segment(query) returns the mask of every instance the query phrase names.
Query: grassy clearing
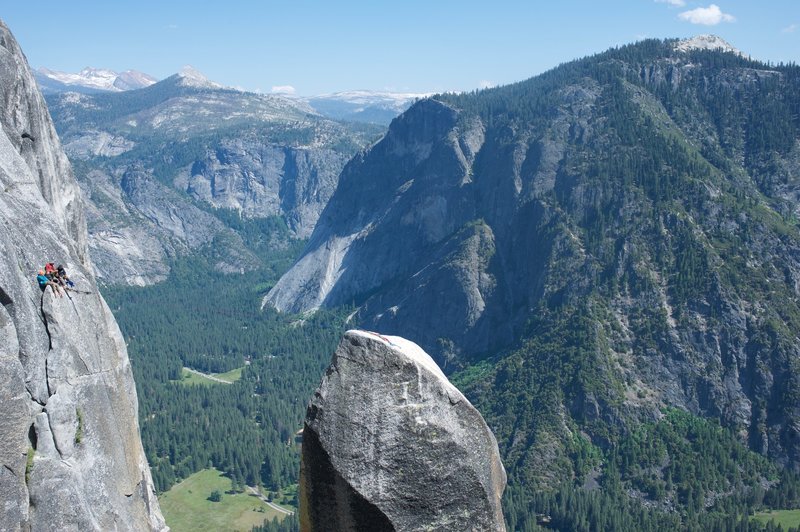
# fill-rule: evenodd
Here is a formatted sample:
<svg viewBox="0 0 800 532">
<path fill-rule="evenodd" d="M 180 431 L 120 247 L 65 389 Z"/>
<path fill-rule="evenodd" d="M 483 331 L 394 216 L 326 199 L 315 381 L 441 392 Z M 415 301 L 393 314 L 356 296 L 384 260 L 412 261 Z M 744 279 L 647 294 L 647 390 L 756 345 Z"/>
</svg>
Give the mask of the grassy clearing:
<svg viewBox="0 0 800 532">
<path fill-rule="evenodd" d="M 192 531 L 250 531 L 253 526 L 262 524 L 264 520 L 272 520 L 274 516 L 281 520 L 285 515 L 271 508 L 255 496 L 247 493 L 228 494 L 232 482 L 216 469 L 205 469 L 194 474 L 174 486 L 159 497 L 160 506 L 167 523 L 173 532 Z M 222 494 L 221 502 L 212 502 L 207 499 L 215 489 Z"/>
<path fill-rule="evenodd" d="M 232 383 L 240 379 L 244 368 L 242 367 L 224 373 L 214 374 L 213 375 L 218 378 Z"/>
<path fill-rule="evenodd" d="M 184 385 L 203 385 L 207 386 L 212 385 L 220 385 L 221 383 L 189 371 L 185 367 L 182 371 L 182 380 L 172 382 L 179 382 Z M 216 373 L 208 374 L 225 381 L 229 383 L 235 382 L 241 378 L 241 375 L 244 368 L 236 368 L 236 369 L 223 373 Z"/>
<path fill-rule="evenodd" d="M 796 528 L 800 527 L 800 509 L 795 509 L 793 510 L 776 510 L 756 513 L 753 519 L 757 520 L 765 524 L 774 519 L 774 521 L 785 529 L 792 528 Z"/>
<path fill-rule="evenodd" d="M 193 373 L 189 371 L 184 368 L 182 371 L 182 379 L 178 381 L 174 381 L 188 386 L 197 385 L 205 385 L 205 386 L 221 384 L 206 378 L 200 375 Z"/>
</svg>

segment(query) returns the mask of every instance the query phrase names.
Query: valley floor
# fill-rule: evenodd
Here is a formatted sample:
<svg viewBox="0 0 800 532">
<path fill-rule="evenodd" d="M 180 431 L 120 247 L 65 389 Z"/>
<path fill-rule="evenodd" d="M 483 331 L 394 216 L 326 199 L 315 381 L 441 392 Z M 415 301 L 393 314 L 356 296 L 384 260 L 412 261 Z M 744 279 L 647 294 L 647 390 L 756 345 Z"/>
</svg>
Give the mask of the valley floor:
<svg viewBox="0 0 800 532">
<path fill-rule="evenodd" d="M 791 528 L 796 528 L 800 527 L 800 510 L 797 509 L 793 510 L 776 510 L 756 513 L 753 519 L 765 524 L 766 524 L 772 521 L 786 529 Z"/>
<path fill-rule="evenodd" d="M 250 531 L 253 527 L 275 518 L 282 519 L 292 511 L 264 501 L 249 490 L 244 493 L 230 494 L 231 480 L 216 469 L 204 469 L 194 474 L 177 484 L 159 497 L 159 502 L 167 523 L 173 532 L 191 531 L 195 532 L 210 531 Z M 221 495 L 220 502 L 212 502 L 209 498 L 213 491 L 218 491 Z"/>
</svg>

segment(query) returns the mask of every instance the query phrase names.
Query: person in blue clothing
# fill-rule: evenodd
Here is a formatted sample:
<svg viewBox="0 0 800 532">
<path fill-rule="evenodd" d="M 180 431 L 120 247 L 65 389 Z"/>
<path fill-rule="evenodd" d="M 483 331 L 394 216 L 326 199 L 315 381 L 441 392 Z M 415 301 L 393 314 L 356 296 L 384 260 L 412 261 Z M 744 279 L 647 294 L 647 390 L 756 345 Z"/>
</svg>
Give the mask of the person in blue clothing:
<svg viewBox="0 0 800 532">
<path fill-rule="evenodd" d="M 53 291 L 58 297 L 62 297 L 61 291 L 57 283 L 53 281 L 46 275 L 44 270 L 39 270 L 37 277 L 37 281 L 42 292 L 46 291 L 47 286 L 51 286 Z"/>
</svg>

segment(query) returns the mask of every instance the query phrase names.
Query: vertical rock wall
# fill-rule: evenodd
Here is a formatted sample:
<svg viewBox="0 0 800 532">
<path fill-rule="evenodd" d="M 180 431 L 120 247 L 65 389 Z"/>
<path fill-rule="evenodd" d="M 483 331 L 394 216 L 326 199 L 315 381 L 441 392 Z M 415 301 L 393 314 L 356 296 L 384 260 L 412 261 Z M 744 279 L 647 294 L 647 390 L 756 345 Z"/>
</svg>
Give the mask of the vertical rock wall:
<svg viewBox="0 0 800 532">
<path fill-rule="evenodd" d="M 87 234 L 80 192 L 24 55 L 7 27 L 0 21 L 0 247 L 0 530 L 165 530 L 140 439 L 137 416 L 137 397 L 124 341 L 112 314 L 98 292 L 87 251 Z M 59 298 L 49 288 L 42 294 L 35 281 L 36 272 L 47 261 L 64 264 L 79 291 Z"/>
</svg>

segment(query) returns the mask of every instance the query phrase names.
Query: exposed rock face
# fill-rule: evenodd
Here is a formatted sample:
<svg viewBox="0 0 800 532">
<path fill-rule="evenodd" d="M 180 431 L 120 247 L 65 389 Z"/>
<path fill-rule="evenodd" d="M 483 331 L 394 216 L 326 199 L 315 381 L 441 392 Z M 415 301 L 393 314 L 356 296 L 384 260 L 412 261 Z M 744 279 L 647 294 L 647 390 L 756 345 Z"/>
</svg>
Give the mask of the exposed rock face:
<svg viewBox="0 0 800 532">
<path fill-rule="evenodd" d="M 214 245 L 220 257 L 215 269 L 224 272 L 249 271 L 259 266 L 260 261 L 246 246 L 238 235 L 214 215 L 214 211 L 200 208 L 203 202 L 214 208 L 234 209 L 247 219 L 282 215 L 293 237 L 307 238 L 335 187 L 339 172 L 346 162 L 347 155 L 326 149 L 300 149 L 272 145 L 261 139 L 223 139 L 215 149 L 211 148 L 193 164 L 177 171 L 172 187 L 158 180 L 144 162 L 115 164 L 113 157 L 81 177 L 80 184 L 86 203 L 91 252 L 99 281 L 108 284 L 146 285 L 162 281 L 169 275 L 169 259 L 189 255 Z M 105 142 L 106 132 L 94 136 L 88 134 L 72 141 L 67 150 L 71 157 L 80 157 L 81 146 Z"/>
<path fill-rule="evenodd" d="M 687 52 L 693 50 L 720 50 L 726 52 L 736 53 L 737 55 L 744 56 L 742 52 L 731 45 L 723 39 L 715 35 L 705 34 L 681 40 L 675 44 L 675 49 L 682 52 Z"/>
<path fill-rule="evenodd" d="M 395 121 L 384 139 L 366 154 L 353 159 L 343 170 L 337 190 L 322 215 L 303 256 L 269 293 L 265 301 L 283 311 L 298 312 L 356 302 L 363 305 L 359 312 L 370 328 L 408 333 L 421 340 L 426 349 L 441 361 L 437 338 L 469 345 L 472 352 L 486 351 L 490 340 L 509 339 L 508 321 L 490 322 L 485 315 L 486 302 L 496 291 L 496 275 L 487 268 L 496 248 L 494 230 L 481 219 L 475 200 L 479 187 L 487 204 L 496 193 L 491 183 L 472 183 L 471 168 L 484 141 L 484 126 L 476 120 L 458 124 L 458 110 L 436 100 L 422 100 Z M 502 219 L 501 211 L 513 212 L 516 206 L 513 198 L 503 198 L 485 206 Z"/>
<path fill-rule="evenodd" d="M 175 181 L 176 187 L 187 192 L 191 196 L 219 208 L 226 208 L 238 210 L 248 217 L 285 216 L 288 225 L 298 237 L 308 238 L 321 212 L 335 189 L 340 171 L 350 157 L 350 153 L 340 153 L 330 149 L 308 148 L 303 149 L 268 144 L 261 140 L 250 138 L 232 138 L 221 141 L 219 145 L 179 174 Z"/>
<path fill-rule="evenodd" d="M 0 459 L 0 530 L 165 530 L 139 435 L 136 392 L 123 338 L 112 315 L 97 289 L 87 249 L 87 233 L 80 193 L 25 58 L 7 27 L 0 21 L 0 253 Z M 57 298 L 50 287 L 42 294 L 35 281 L 36 272 L 46 261 L 62 262 L 79 290 L 88 292 Z"/>
<path fill-rule="evenodd" d="M 258 266 L 259 260 L 247 249 L 239 236 L 211 214 L 199 208 L 183 195 L 155 179 L 149 172 L 138 165 L 110 174 L 100 170 L 91 171 L 80 185 L 86 201 L 87 221 L 92 230 L 89 243 L 98 279 L 107 284 L 124 284 L 141 286 L 165 280 L 169 272 L 168 259 L 184 255 L 202 248 L 215 248 L 218 256 L 214 265 L 216 270 L 228 273 L 250 270 Z"/>
<path fill-rule="evenodd" d="M 505 531 L 500 500 L 507 481 L 495 438 L 476 409 L 447 379 L 430 357 L 415 344 L 399 337 L 384 337 L 361 331 L 347 331 L 334 355 L 333 360 L 309 406 L 305 425 L 301 474 L 301 528 L 310 531 L 385 531 L 389 530 L 470 531 Z"/>
</svg>

